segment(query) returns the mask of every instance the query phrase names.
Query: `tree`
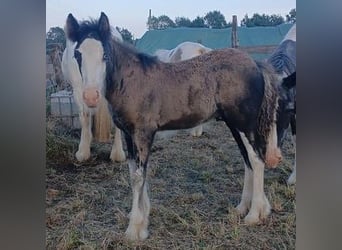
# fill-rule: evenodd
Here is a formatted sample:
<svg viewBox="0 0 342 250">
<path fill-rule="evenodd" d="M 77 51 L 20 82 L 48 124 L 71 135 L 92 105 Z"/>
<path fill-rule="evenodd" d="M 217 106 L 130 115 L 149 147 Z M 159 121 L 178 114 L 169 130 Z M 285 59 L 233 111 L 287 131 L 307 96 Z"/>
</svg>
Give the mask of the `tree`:
<svg viewBox="0 0 342 250">
<path fill-rule="evenodd" d="M 272 24 L 269 26 L 276 26 L 284 23 L 285 21 L 283 17 L 279 15 L 272 14 L 268 19 L 269 19 L 269 23 Z"/>
<path fill-rule="evenodd" d="M 291 9 L 289 13 L 289 14 L 286 15 L 286 22 L 291 23 L 295 23 L 296 21 L 296 9 L 294 8 L 295 9 Z"/>
<path fill-rule="evenodd" d="M 219 29 L 228 27 L 227 26 L 227 23 L 223 14 L 218 11 L 215 10 L 215 11 L 208 12 L 204 17 L 205 23 L 209 28 Z"/>
<path fill-rule="evenodd" d="M 167 16 L 166 15 L 162 15 L 158 17 L 159 25 L 159 29 L 164 29 L 168 28 L 172 27 L 171 28 L 176 26 L 174 22 Z"/>
<path fill-rule="evenodd" d="M 191 21 L 189 18 L 181 17 L 176 17 L 175 21 L 175 25 L 178 27 L 191 27 L 192 22 Z"/>
<path fill-rule="evenodd" d="M 192 27 L 200 28 L 207 27 L 205 23 L 205 21 L 203 17 L 201 17 L 197 16 L 193 21 L 192 19 L 191 26 Z"/>
<path fill-rule="evenodd" d="M 158 29 L 158 18 L 154 16 L 152 16 L 149 20 L 147 24 L 148 26 L 148 28 L 149 30 Z"/>
<path fill-rule="evenodd" d="M 49 30 L 46 34 L 46 44 L 47 48 L 50 44 L 62 44 L 63 48 L 64 49 L 66 45 L 66 41 L 65 34 L 63 29 L 59 27 L 53 27 L 49 29 Z"/>
<path fill-rule="evenodd" d="M 283 17 L 279 15 L 274 15 L 276 14 L 270 15 L 262 14 L 262 15 L 255 13 L 250 19 L 246 13 L 245 17 L 241 20 L 241 26 L 249 27 L 260 26 L 275 26 L 284 23 L 285 21 Z"/>
<path fill-rule="evenodd" d="M 169 17 L 165 15 L 162 15 L 158 17 L 158 18 L 154 16 L 151 17 L 147 24 L 149 29 L 163 29 L 175 27 L 176 25 Z"/>
<path fill-rule="evenodd" d="M 131 32 L 124 28 L 122 28 L 116 27 L 117 31 L 118 30 L 122 37 L 124 41 L 128 42 L 129 43 L 133 44 L 134 38 Z"/>
</svg>

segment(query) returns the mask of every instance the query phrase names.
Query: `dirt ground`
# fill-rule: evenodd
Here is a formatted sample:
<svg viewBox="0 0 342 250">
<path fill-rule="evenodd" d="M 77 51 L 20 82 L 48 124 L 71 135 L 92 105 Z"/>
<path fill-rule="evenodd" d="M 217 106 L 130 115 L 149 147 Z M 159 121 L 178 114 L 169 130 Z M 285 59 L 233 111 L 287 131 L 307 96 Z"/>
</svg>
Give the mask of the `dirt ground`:
<svg viewBox="0 0 342 250">
<path fill-rule="evenodd" d="M 111 143 L 92 143 L 92 158 L 83 164 L 76 162 L 74 155 L 78 145 L 79 131 L 70 131 L 48 123 L 47 134 L 46 205 L 46 249 L 53 249 L 295 249 L 296 232 L 295 197 L 295 187 L 286 185 L 286 180 L 291 172 L 294 161 L 294 150 L 288 137 L 283 148 L 284 161 L 274 170 L 265 170 L 265 192 L 272 207 L 272 213 L 266 220 L 254 226 L 247 226 L 233 209 L 239 203 L 243 185 L 244 168 L 242 158 L 228 128 L 221 122 L 214 121 L 205 126 L 203 135 L 198 138 L 190 136 L 188 132 L 183 131 L 169 138 L 157 138 L 153 145 L 148 174 L 151 209 L 149 230 L 150 234 L 147 240 L 141 243 L 132 243 L 125 240 L 124 233 L 128 224 L 128 214 L 130 210 L 132 196 L 129 181 L 127 163 L 111 163 L 109 159 Z"/>
</svg>

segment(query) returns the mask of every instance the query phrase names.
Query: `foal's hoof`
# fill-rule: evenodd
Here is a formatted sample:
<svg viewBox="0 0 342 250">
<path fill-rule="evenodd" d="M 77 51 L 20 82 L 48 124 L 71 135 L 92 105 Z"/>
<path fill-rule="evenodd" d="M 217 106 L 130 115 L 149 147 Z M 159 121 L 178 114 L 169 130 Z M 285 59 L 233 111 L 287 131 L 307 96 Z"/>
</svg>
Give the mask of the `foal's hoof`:
<svg viewBox="0 0 342 250">
<path fill-rule="evenodd" d="M 287 181 L 287 182 L 289 185 L 293 185 L 296 184 L 296 173 L 295 172 L 291 174 Z"/>
<path fill-rule="evenodd" d="M 199 137 L 201 136 L 203 131 L 202 126 L 198 126 L 200 127 L 196 127 L 191 130 L 190 134 L 195 137 Z"/>
<path fill-rule="evenodd" d="M 136 228 L 128 227 L 125 233 L 126 238 L 131 241 L 141 241 L 145 240 L 148 236 L 148 230 L 146 229 Z"/>
<path fill-rule="evenodd" d="M 82 162 L 88 160 L 90 157 L 90 151 L 87 151 L 83 152 L 79 150 L 78 150 L 75 155 L 77 160 L 80 162 Z"/>
<path fill-rule="evenodd" d="M 268 200 L 266 196 L 264 196 L 262 202 L 256 205 L 252 206 L 249 212 L 244 219 L 245 223 L 249 225 L 257 224 L 260 220 L 266 219 L 271 212 L 271 207 Z"/>
<path fill-rule="evenodd" d="M 119 150 L 114 150 L 111 152 L 110 159 L 114 162 L 124 162 L 126 160 L 126 156 L 124 152 L 125 151 Z"/>
<path fill-rule="evenodd" d="M 235 208 L 235 209 L 240 216 L 243 216 L 247 214 L 247 210 L 250 208 L 245 204 L 241 203 L 236 207 Z"/>
<path fill-rule="evenodd" d="M 259 215 L 254 213 L 252 214 L 253 213 L 248 213 L 246 217 L 244 218 L 244 222 L 248 225 L 254 225 L 256 224 L 260 221 L 259 216 Z"/>
</svg>

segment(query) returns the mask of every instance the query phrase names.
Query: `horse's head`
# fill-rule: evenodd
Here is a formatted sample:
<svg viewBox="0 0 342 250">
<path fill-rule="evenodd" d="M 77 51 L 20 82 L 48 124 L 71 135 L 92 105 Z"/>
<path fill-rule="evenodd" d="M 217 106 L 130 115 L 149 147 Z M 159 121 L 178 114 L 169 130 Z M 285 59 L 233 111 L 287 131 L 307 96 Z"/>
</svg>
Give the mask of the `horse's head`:
<svg viewBox="0 0 342 250">
<path fill-rule="evenodd" d="M 280 87 L 280 94 L 278 111 L 277 116 L 277 127 L 278 143 L 278 147 L 282 144 L 284 139 L 286 130 L 289 126 L 291 118 L 295 117 L 296 113 L 296 71 L 290 75 L 284 78 Z"/>
<path fill-rule="evenodd" d="M 112 36 L 111 29 L 107 16 L 102 12 L 98 21 L 85 21 L 79 24 L 72 14 L 69 14 L 67 18 L 65 29 L 67 41 L 67 46 L 63 56 L 63 73 L 67 72 L 67 76 L 74 86 L 77 90 L 82 91 L 81 95 L 84 103 L 90 108 L 95 108 L 104 92 L 104 88 L 106 75 L 106 68 L 108 63 L 108 59 L 110 55 L 110 41 Z"/>
</svg>

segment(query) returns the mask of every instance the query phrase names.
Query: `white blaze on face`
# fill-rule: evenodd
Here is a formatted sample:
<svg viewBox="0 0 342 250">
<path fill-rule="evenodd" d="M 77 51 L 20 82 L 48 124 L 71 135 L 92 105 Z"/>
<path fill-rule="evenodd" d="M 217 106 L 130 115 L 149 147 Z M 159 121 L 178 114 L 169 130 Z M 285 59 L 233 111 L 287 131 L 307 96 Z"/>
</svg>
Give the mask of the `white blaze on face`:
<svg viewBox="0 0 342 250">
<path fill-rule="evenodd" d="M 81 63 L 82 81 L 83 81 L 84 88 L 97 88 L 101 94 L 103 93 L 103 89 L 106 71 L 106 64 L 103 58 L 104 53 L 102 45 L 100 41 L 93 39 L 85 39 L 79 47 L 78 50 L 81 54 L 82 58 Z"/>
</svg>

